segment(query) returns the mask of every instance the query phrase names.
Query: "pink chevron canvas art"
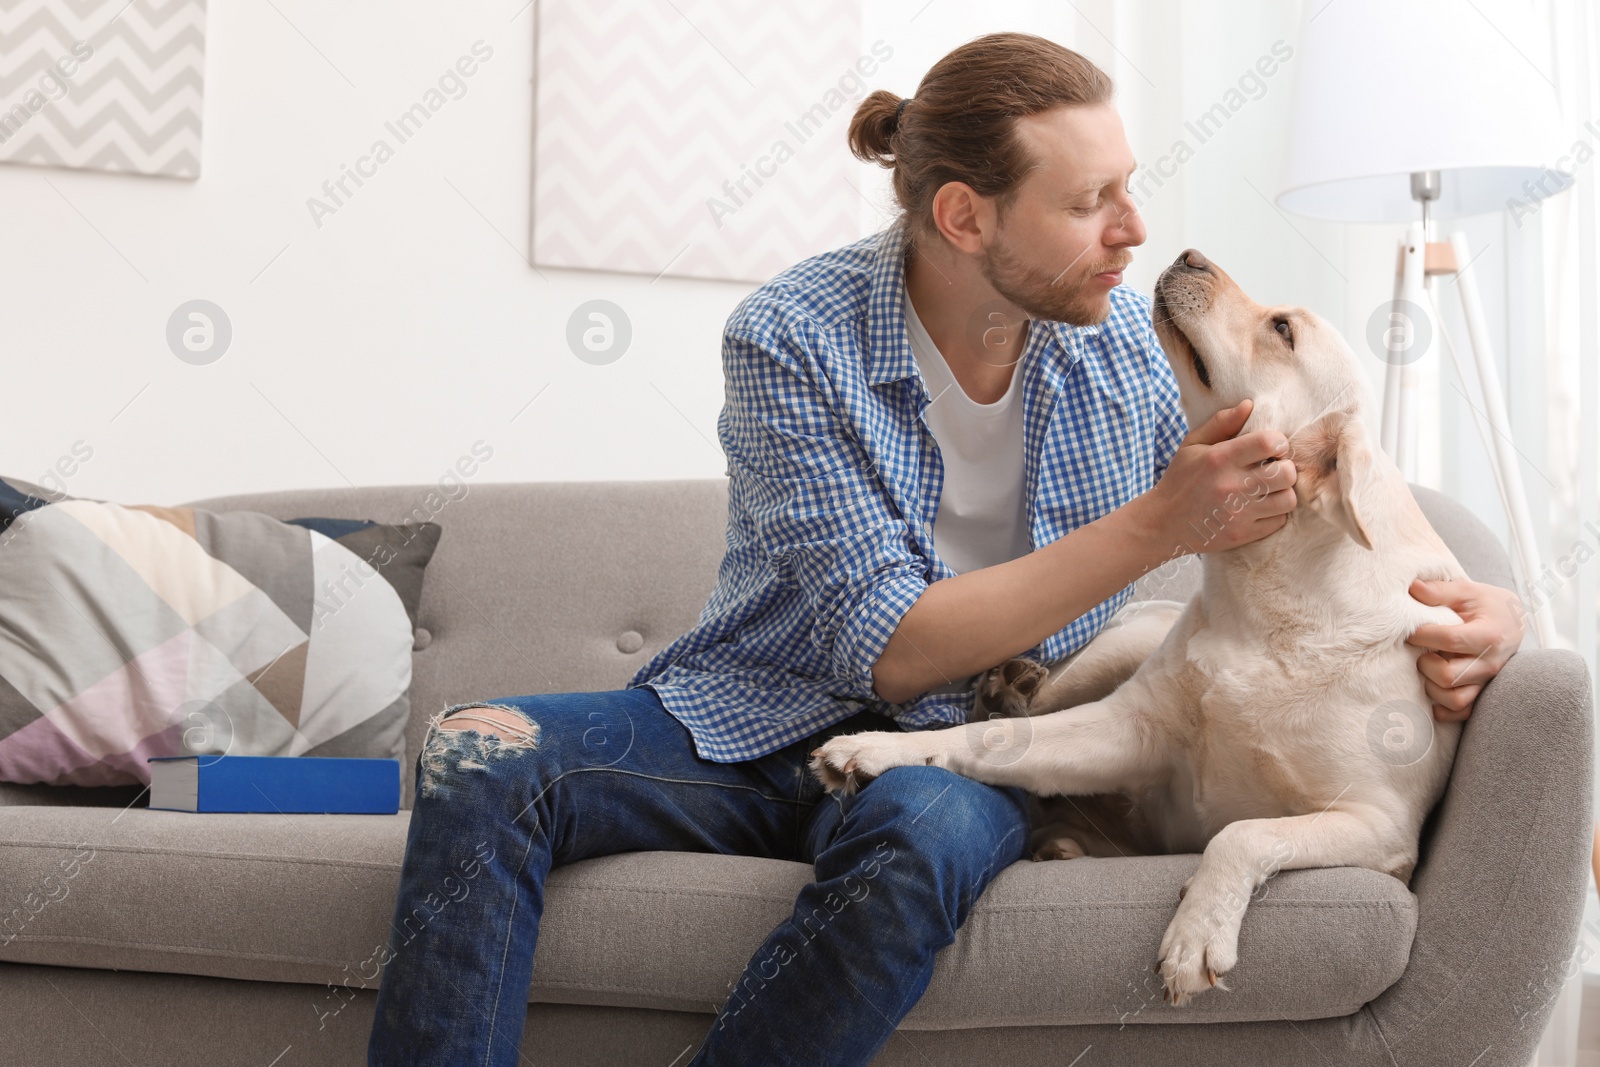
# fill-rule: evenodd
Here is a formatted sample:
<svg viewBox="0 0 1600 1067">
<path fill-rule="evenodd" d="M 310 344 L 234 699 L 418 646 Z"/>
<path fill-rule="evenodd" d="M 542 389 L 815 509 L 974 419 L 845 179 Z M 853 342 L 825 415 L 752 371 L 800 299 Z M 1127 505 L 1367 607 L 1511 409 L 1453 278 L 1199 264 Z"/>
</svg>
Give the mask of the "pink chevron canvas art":
<svg viewBox="0 0 1600 1067">
<path fill-rule="evenodd" d="M 864 236 L 857 164 L 845 145 L 850 116 L 894 51 L 887 42 L 862 43 L 862 0 L 821 0 L 805 4 L 773 4 L 768 0 L 546 0 L 538 5 L 531 249 L 535 265 L 752 281 L 763 280 L 797 261 Z"/>
</svg>

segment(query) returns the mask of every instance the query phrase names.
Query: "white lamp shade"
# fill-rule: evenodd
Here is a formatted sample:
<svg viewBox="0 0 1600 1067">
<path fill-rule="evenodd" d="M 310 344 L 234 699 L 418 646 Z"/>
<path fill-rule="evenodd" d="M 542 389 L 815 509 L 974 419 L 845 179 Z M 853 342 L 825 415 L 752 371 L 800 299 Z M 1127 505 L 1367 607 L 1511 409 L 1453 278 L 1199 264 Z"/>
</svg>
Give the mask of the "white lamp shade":
<svg viewBox="0 0 1600 1067">
<path fill-rule="evenodd" d="M 1551 168 L 1563 149 L 1558 98 L 1545 65 L 1550 23 L 1526 0 L 1306 0 L 1299 44 L 1294 57 L 1295 79 L 1284 180 L 1276 202 L 1284 209 L 1312 217 L 1351 222 L 1406 222 L 1420 217 L 1420 207 L 1410 192 L 1412 171 L 1440 170 L 1440 196 L 1429 208 L 1436 217 L 1455 216 L 1502 210 L 1513 196 L 1524 202 L 1545 197 L 1571 184 L 1569 176 Z"/>
</svg>

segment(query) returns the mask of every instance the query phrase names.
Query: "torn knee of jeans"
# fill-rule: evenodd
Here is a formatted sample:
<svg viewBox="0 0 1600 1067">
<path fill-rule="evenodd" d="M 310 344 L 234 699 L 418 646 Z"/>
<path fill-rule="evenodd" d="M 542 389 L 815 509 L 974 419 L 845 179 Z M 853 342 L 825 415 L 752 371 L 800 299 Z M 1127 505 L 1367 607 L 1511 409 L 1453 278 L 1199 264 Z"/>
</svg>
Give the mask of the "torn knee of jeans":
<svg viewBox="0 0 1600 1067">
<path fill-rule="evenodd" d="M 422 796 L 434 796 L 442 779 L 451 772 L 484 770 L 488 762 L 537 748 L 539 726 L 519 710 L 509 705 L 492 703 L 467 703 L 449 707 L 428 719 L 430 727 L 420 760 L 422 772 L 419 791 Z"/>
<path fill-rule="evenodd" d="M 536 747 L 539 727 L 518 709 L 510 705 L 493 703 L 466 703 L 452 706 L 434 716 L 430 723 L 445 731 L 457 731 L 468 730 L 491 735 L 510 745 L 520 747 Z"/>
</svg>

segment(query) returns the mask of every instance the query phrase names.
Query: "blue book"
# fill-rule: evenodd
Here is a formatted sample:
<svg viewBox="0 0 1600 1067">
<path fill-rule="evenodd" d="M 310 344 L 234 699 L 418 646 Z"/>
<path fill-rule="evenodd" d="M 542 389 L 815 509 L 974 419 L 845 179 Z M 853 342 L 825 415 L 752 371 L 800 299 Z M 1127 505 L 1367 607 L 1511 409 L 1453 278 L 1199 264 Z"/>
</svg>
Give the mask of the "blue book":
<svg viewBox="0 0 1600 1067">
<path fill-rule="evenodd" d="M 399 760 L 389 758 L 297 757 L 201 754 L 197 755 L 149 758 L 151 777 L 149 808 L 203 812 L 328 813 L 394 814 L 399 810 L 400 788 Z"/>
</svg>

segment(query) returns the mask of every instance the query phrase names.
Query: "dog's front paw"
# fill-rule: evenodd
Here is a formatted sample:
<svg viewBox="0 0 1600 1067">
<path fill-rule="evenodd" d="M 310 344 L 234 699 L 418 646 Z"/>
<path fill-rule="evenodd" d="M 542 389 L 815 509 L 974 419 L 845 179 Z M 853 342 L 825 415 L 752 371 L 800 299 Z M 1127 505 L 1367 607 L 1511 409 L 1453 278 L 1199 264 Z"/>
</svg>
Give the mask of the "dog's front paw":
<svg viewBox="0 0 1600 1067">
<path fill-rule="evenodd" d="M 1053 831 L 1048 828 L 1038 828 L 1030 835 L 1029 854 L 1034 861 L 1068 860 L 1085 857 L 1088 853 L 1082 843 L 1073 834 Z"/>
<path fill-rule="evenodd" d="M 976 688 L 973 721 L 995 717 L 1027 717 L 1033 699 L 1049 674 L 1046 668 L 1027 659 L 1013 658 L 985 672 L 979 679 Z"/>
<path fill-rule="evenodd" d="M 1205 894 L 1196 892 L 1192 878 L 1180 892 L 1181 902 L 1177 913 L 1164 934 L 1156 971 L 1164 981 L 1163 999 L 1175 1007 L 1184 1006 L 1195 995 L 1213 988 L 1229 989 L 1221 979 L 1237 962 L 1238 923 L 1226 901 L 1205 901 Z"/>
<path fill-rule="evenodd" d="M 834 737 L 812 752 L 809 767 L 830 792 L 854 793 L 869 782 L 891 768 L 924 761 L 915 757 L 907 748 L 908 738 L 903 734 L 869 731 Z"/>
</svg>

